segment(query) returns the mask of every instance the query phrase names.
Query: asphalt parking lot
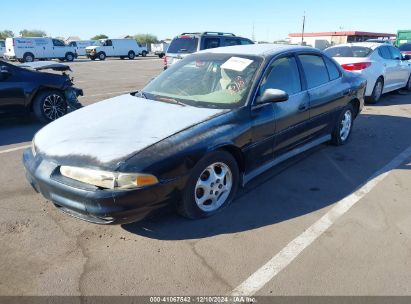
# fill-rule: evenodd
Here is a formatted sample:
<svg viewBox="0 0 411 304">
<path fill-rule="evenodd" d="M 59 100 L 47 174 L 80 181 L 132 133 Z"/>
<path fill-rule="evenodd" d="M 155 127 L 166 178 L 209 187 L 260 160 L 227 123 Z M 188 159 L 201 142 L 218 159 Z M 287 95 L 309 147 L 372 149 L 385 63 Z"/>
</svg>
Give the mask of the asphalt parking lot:
<svg viewBox="0 0 411 304">
<path fill-rule="evenodd" d="M 4 118 L 0 123 L 0 213 L 0 295 L 223 295 L 249 293 L 257 295 L 411 295 L 411 94 L 395 92 L 384 96 L 378 105 L 366 107 L 356 122 L 353 135 L 348 145 L 341 147 L 323 145 L 285 163 L 259 177 L 242 189 L 233 204 L 215 217 L 197 221 L 189 221 L 168 210 L 162 214 L 138 223 L 116 226 L 99 226 L 72 218 L 62 213 L 41 196 L 35 193 L 25 179 L 21 161 L 22 147 L 29 145 L 32 137 L 42 125 L 29 118 Z M 162 71 L 162 60 L 152 57 L 133 60 L 79 61 L 71 63 L 76 86 L 85 89 L 81 102 L 86 105 L 141 88 L 153 77 Z"/>
</svg>

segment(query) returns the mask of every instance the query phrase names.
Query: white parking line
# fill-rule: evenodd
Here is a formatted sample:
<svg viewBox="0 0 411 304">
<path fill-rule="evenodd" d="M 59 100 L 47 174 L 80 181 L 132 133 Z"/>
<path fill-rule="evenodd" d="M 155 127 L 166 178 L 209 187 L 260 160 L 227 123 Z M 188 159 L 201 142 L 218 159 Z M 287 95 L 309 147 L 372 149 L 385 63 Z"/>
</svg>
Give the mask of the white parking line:
<svg viewBox="0 0 411 304">
<path fill-rule="evenodd" d="M 270 260 L 231 292 L 233 296 L 252 296 L 262 288 L 280 272 L 284 269 L 296 258 L 302 253 L 302 251 L 310 245 L 339 219 L 343 215 L 349 210 L 387 176 L 394 169 L 401 165 L 407 158 L 411 156 L 411 145 L 384 167 L 378 171 L 353 193 L 336 203 L 334 207 L 316 222 L 293 240 Z"/>
<path fill-rule="evenodd" d="M 17 147 L 4 150 L 0 150 L 0 154 L 2 154 L 16 151 L 25 149 L 31 147 L 31 145 L 24 145 L 26 146 L 21 146 Z"/>
</svg>

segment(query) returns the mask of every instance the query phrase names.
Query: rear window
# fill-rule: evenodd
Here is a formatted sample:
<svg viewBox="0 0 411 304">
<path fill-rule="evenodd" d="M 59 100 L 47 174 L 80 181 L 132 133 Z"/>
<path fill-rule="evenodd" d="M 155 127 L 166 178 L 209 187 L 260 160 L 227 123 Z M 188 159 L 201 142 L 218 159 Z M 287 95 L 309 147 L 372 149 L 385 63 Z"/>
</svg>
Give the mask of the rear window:
<svg viewBox="0 0 411 304">
<path fill-rule="evenodd" d="M 192 53 L 197 51 L 198 42 L 198 38 L 175 38 L 171 43 L 169 47 L 167 52 L 170 53 Z"/>
<path fill-rule="evenodd" d="M 411 51 L 411 44 L 402 44 L 399 48 L 400 51 Z"/>
<path fill-rule="evenodd" d="M 333 57 L 367 57 L 374 51 L 371 49 L 366 47 L 352 46 L 345 46 L 343 47 L 335 47 L 325 50 L 325 52 L 328 56 Z"/>
</svg>

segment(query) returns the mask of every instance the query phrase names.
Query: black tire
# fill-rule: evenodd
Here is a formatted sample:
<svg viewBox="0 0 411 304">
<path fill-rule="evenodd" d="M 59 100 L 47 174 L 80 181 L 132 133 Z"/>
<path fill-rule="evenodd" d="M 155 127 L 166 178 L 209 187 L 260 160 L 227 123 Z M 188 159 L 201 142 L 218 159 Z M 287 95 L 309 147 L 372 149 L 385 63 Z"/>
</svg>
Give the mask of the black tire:
<svg viewBox="0 0 411 304">
<path fill-rule="evenodd" d="M 384 87 L 384 82 L 382 77 L 378 78 L 376 82 L 373 90 L 372 95 L 366 98 L 367 103 L 374 104 L 376 104 L 380 99 L 381 98 Z"/>
<path fill-rule="evenodd" d="M 143 51 L 142 54 L 143 57 L 146 57 L 148 53 L 145 51 Z"/>
<path fill-rule="evenodd" d="M 74 61 L 75 57 L 75 55 L 73 53 L 69 52 L 67 54 L 66 52 L 65 59 L 66 61 L 70 62 Z"/>
<path fill-rule="evenodd" d="M 92 56 L 94 57 L 88 57 L 93 61 L 97 60 L 96 59 L 96 57 Z"/>
<path fill-rule="evenodd" d="M 193 169 L 190 177 L 184 189 L 182 200 L 178 206 L 178 212 L 183 216 L 190 219 L 206 218 L 219 212 L 231 203 L 237 191 L 239 182 L 239 170 L 237 162 L 230 153 L 223 151 L 216 151 L 207 155 L 201 160 L 196 165 Z M 196 187 L 197 183 L 204 174 L 205 170 L 214 164 L 222 164 L 229 168 L 230 173 L 220 181 L 211 184 L 215 188 L 211 188 L 211 193 L 217 197 L 223 198 L 227 193 L 228 195 L 215 210 L 205 211 L 198 206 L 196 202 L 197 190 L 201 190 Z M 224 192 L 217 193 L 224 185 L 229 183 L 231 177 L 231 188 L 228 193 Z M 218 166 L 213 167 L 218 169 Z M 204 190 L 202 195 L 205 195 Z"/>
<path fill-rule="evenodd" d="M 23 62 L 29 62 L 29 63 L 34 61 L 35 58 L 33 54 L 31 53 L 25 53 L 23 57 Z"/>
<path fill-rule="evenodd" d="M 158 56 L 161 60 L 164 56 L 164 54 L 159 54 Z"/>
<path fill-rule="evenodd" d="M 135 59 L 136 56 L 134 51 L 129 51 L 128 55 L 128 59 L 132 60 Z"/>
<path fill-rule="evenodd" d="M 406 90 L 410 92 L 411 92 L 411 74 L 408 80 L 407 85 L 403 88 Z"/>
<path fill-rule="evenodd" d="M 355 113 L 353 105 L 350 103 L 342 110 L 337 120 L 332 134 L 332 138 L 331 143 L 334 145 L 339 146 L 344 145 L 348 142 L 352 132 L 355 117 Z M 349 114 L 347 115 L 350 115 L 351 119 L 348 131 L 348 135 L 346 134 L 342 131 L 345 126 L 346 128 L 346 125 L 344 125 L 344 120 L 345 122 L 347 118 L 346 115 L 348 112 Z"/>
<path fill-rule="evenodd" d="M 67 113 L 67 104 L 64 96 L 61 92 L 57 91 L 53 91 L 44 91 L 40 93 L 34 98 L 33 103 L 33 111 L 37 119 L 43 122 L 48 123 L 57 119 L 63 116 Z M 53 108 L 53 104 L 55 105 Z"/>
<path fill-rule="evenodd" d="M 104 61 L 106 58 L 106 54 L 104 52 L 100 52 L 97 56 L 100 61 Z"/>
</svg>

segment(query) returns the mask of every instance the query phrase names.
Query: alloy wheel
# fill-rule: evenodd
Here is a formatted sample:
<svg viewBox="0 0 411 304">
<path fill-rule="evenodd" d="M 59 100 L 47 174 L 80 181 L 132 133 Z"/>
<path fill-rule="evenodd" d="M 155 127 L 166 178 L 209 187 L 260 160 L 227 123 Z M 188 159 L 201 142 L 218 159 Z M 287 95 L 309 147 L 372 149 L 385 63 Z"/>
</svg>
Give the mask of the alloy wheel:
<svg viewBox="0 0 411 304">
<path fill-rule="evenodd" d="M 197 205 L 202 211 L 209 212 L 215 211 L 223 205 L 229 196 L 233 187 L 233 175 L 230 168 L 225 163 L 217 162 L 219 163 L 214 163 L 209 166 L 201 173 L 199 178 L 196 183 L 194 196 Z"/>
<path fill-rule="evenodd" d="M 56 94 L 53 94 L 46 97 L 43 104 L 43 110 L 44 114 L 48 119 L 52 121 L 57 119 L 65 115 L 67 110 L 67 106 L 66 103 L 62 97 Z"/>
<path fill-rule="evenodd" d="M 341 122 L 340 131 L 340 137 L 343 142 L 346 141 L 350 134 L 352 125 L 352 113 L 350 110 L 346 110 L 346 111 Z"/>
</svg>

